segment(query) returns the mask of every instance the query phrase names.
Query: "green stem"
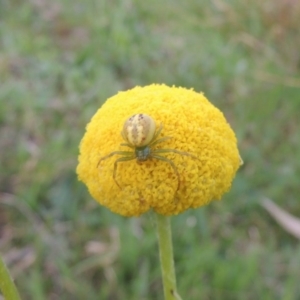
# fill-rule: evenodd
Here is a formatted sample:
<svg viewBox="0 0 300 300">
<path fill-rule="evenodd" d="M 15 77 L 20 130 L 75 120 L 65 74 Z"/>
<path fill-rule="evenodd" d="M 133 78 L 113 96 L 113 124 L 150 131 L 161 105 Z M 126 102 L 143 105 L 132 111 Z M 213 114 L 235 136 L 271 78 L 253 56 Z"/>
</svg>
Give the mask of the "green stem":
<svg viewBox="0 0 300 300">
<path fill-rule="evenodd" d="M 161 214 L 156 214 L 156 219 L 158 238 L 160 253 L 160 258 L 161 264 L 164 293 L 165 300 L 179 300 L 181 299 L 177 292 L 175 271 L 173 255 L 172 240 L 171 228 L 170 221 L 170 217 L 159 215 Z"/>
<path fill-rule="evenodd" d="M 4 262 L 0 255 L 0 291 L 2 291 L 3 295 L 5 300 L 20 300 L 20 297 L 17 290 L 15 285 L 11 277 L 7 268 L 6 267 Z"/>
</svg>

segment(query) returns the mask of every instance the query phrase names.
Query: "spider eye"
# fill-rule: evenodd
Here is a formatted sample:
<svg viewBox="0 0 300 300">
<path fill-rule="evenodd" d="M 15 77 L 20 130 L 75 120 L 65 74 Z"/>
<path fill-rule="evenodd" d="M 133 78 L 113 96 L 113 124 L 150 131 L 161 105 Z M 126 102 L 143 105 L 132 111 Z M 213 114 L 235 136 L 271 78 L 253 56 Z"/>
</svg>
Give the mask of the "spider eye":
<svg viewBox="0 0 300 300">
<path fill-rule="evenodd" d="M 155 122 L 151 116 L 144 114 L 135 114 L 126 120 L 124 124 L 122 133 L 124 137 L 127 141 L 130 144 L 136 147 L 141 147 L 145 146 L 151 142 L 154 136 L 156 128 Z"/>
</svg>

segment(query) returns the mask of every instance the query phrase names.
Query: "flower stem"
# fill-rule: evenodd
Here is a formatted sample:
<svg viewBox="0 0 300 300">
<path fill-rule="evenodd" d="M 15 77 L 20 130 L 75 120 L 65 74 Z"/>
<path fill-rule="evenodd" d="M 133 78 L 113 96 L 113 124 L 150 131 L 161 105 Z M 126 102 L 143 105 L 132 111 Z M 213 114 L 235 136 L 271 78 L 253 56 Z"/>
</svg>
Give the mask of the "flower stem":
<svg viewBox="0 0 300 300">
<path fill-rule="evenodd" d="M 164 293 L 165 300 L 181 300 L 180 296 L 177 294 L 176 279 L 174 263 L 172 243 L 172 238 L 170 221 L 170 217 L 165 216 L 155 213 L 156 217 L 157 230 L 160 253 L 160 258 L 161 264 Z"/>
<path fill-rule="evenodd" d="M 9 273 L 8 269 L 7 269 L 3 260 L 1 256 L 0 257 L 0 291 L 2 291 L 5 300 L 20 300 L 20 297 L 16 287 Z"/>
</svg>

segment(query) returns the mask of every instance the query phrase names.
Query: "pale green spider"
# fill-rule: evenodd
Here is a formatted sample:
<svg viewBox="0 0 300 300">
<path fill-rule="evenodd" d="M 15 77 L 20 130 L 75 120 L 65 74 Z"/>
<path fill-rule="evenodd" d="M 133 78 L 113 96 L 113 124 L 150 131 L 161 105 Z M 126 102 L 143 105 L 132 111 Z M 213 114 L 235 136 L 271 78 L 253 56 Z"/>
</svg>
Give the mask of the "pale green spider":
<svg viewBox="0 0 300 300">
<path fill-rule="evenodd" d="M 115 155 L 124 155 L 117 159 L 114 163 L 113 179 L 120 189 L 122 189 L 116 179 L 117 163 L 136 159 L 138 163 L 140 163 L 149 159 L 154 158 L 164 161 L 170 164 L 176 174 L 178 181 L 176 192 L 180 189 L 180 175 L 173 161 L 159 154 L 172 152 L 177 154 L 195 157 L 191 154 L 174 149 L 152 149 L 152 147 L 171 138 L 169 136 L 158 138 L 163 128 L 162 123 L 156 132 L 156 128 L 155 121 L 149 116 L 145 114 L 135 114 L 125 121 L 121 134 L 126 143 L 121 143 L 120 146 L 127 146 L 135 151 L 114 151 L 100 159 L 97 165 L 98 168 L 101 162 Z"/>
</svg>

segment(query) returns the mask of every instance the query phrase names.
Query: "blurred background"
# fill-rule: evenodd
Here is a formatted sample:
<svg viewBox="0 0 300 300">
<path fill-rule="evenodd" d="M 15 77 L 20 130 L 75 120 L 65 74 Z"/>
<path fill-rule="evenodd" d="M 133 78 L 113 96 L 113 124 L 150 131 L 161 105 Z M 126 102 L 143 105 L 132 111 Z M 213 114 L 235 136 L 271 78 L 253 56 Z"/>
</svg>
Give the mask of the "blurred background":
<svg viewBox="0 0 300 300">
<path fill-rule="evenodd" d="M 220 201 L 212 202 L 209 206 L 186 212 L 172 219 L 174 247 L 179 291 L 183 299 L 265 299 L 300 299 L 300 241 L 279 226 L 260 204 L 264 197 L 268 197 L 287 211 L 299 217 L 300 140 L 299 135 L 300 109 L 300 2 L 295 0 L 263 1 L 223 0 L 153 1 L 123 0 L 59 0 L 0 0 L 0 251 L 15 278 L 23 299 L 151 300 L 162 299 L 162 290 L 158 252 L 154 224 L 149 214 L 136 218 L 125 218 L 115 215 L 95 202 L 75 174 L 79 144 L 89 120 L 106 99 L 121 90 L 126 90 L 135 86 L 156 83 L 181 86 L 204 92 L 213 104 L 222 110 L 237 135 L 244 165 L 239 171 L 230 192 Z"/>
</svg>

